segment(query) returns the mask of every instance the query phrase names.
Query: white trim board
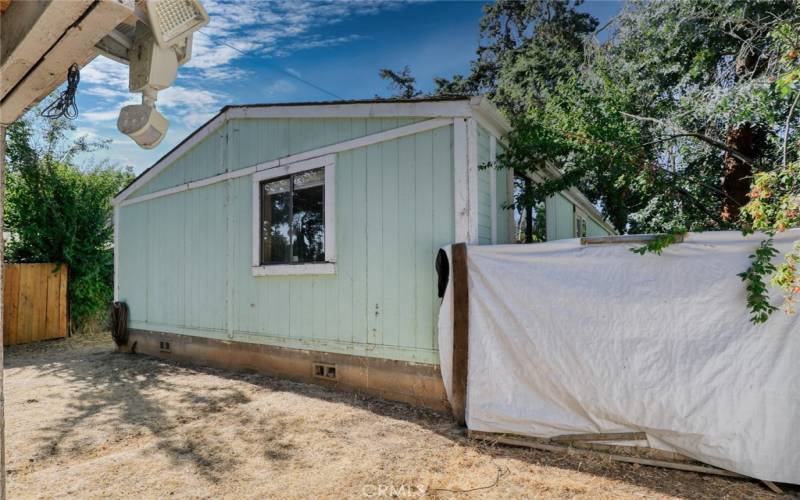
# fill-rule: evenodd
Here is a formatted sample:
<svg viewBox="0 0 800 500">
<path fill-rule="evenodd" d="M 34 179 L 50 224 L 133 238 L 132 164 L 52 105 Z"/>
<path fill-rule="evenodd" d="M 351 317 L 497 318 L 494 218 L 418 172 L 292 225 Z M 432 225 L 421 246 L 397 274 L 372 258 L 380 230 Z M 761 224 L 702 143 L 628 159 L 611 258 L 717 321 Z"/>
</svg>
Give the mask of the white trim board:
<svg viewBox="0 0 800 500">
<path fill-rule="evenodd" d="M 250 167 L 187 183 L 174 187 L 127 199 L 120 195 L 111 202 L 115 205 L 124 206 L 131 204 L 142 202 L 196 188 L 207 186 L 212 184 L 262 171 L 278 168 L 290 164 L 294 164 L 300 161 L 312 159 L 395 139 L 405 136 L 436 129 L 452 124 L 452 120 L 439 118 L 428 120 L 370 135 L 350 140 L 258 164 Z"/>
<path fill-rule="evenodd" d="M 328 155 L 255 172 L 252 176 L 252 276 L 286 275 L 301 274 L 334 274 L 336 258 L 336 237 L 335 176 L 336 154 Z M 260 184 L 264 181 L 318 168 L 324 168 L 324 249 L 326 263 L 280 264 L 262 265 L 260 259 L 261 215 L 260 204 Z"/>
<path fill-rule="evenodd" d="M 336 274 L 336 264 L 331 262 L 322 262 L 318 263 L 288 264 L 257 266 L 252 266 L 252 273 L 253 277 L 272 276 L 314 275 L 332 275 Z"/>
<path fill-rule="evenodd" d="M 477 121 L 473 118 L 466 119 L 467 135 L 467 165 L 468 187 L 468 199 L 469 207 L 467 212 L 468 216 L 468 237 L 467 242 L 470 244 L 478 244 L 479 240 L 479 208 L 478 197 L 479 187 L 478 172 L 479 168 L 478 149 L 478 126 Z"/>
<path fill-rule="evenodd" d="M 115 302 L 119 301 L 119 262 L 120 258 L 119 251 L 119 207 L 113 207 L 113 254 L 114 262 L 113 285 L 113 301 Z"/>
<path fill-rule="evenodd" d="M 162 171 L 204 139 L 219 128 L 226 120 L 225 113 L 218 115 L 201 127 L 180 144 L 147 170 L 119 193 L 112 200 L 112 204 L 116 205 L 120 204 L 141 187 L 146 184 Z"/>
<path fill-rule="evenodd" d="M 453 131 L 454 197 L 455 239 L 456 243 L 469 241 L 469 187 L 467 142 L 467 127 L 465 119 L 456 117 L 453 121 Z"/>
<path fill-rule="evenodd" d="M 490 215 L 491 223 L 491 244 L 497 244 L 498 225 L 497 216 L 498 207 L 497 200 L 497 170 L 494 166 L 489 169 L 490 193 L 490 199 L 491 211 Z M 489 159 L 492 164 L 496 161 L 496 150 L 497 140 L 494 135 L 490 135 L 489 154 Z"/>
<path fill-rule="evenodd" d="M 267 118 L 355 118 L 406 117 L 447 118 L 449 122 L 454 118 L 463 118 L 474 117 L 483 126 L 498 138 L 510 131 L 510 124 L 500 114 L 496 107 L 487 98 L 478 96 L 461 100 L 388 102 L 342 103 L 332 103 L 297 105 L 241 106 L 224 108 L 220 113 L 194 132 L 175 148 L 163 157 L 114 197 L 113 202 L 116 206 L 203 140 L 218 129 L 230 119 Z"/>
<path fill-rule="evenodd" d="M 295 105 L 277 105 L 232 107 L 227 111 L 229 119 L 266 118 L 347 118 L 404 117 L 423 118 L 469 116 L 472 112 L 470 101 L 466 98 L 462 100 L 403 102 L 392 101 L 378 102 L 313 104 Z"/>
<path fill-rule="evenodd" d="M 470 105 L 473 111 L 472 116 L 485 128 L 493 135 L 500 138 L 511 131 L 511 124 L 502 115 L 493 103 L 485 97 L 479 96 L 470 99 Z"/>
</svg>

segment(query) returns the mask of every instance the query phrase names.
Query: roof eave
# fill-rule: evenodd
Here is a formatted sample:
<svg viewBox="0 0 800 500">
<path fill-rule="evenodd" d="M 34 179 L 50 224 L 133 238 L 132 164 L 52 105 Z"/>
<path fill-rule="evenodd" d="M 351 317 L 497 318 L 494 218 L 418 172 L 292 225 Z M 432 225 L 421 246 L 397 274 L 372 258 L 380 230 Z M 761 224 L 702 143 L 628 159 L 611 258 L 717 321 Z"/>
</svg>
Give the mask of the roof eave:
<svg viewBox="0 0 800 500">
<path fill-rule="evenodd" d="M 502 115 L 498 109 L 489 99 L 484 96 L 475 96 L 470 99 L 469 104 L 474 114 L 480 118 L 494 129 L 493 131 L 498 137 L 502 137 L 511 131 L 511 123 Z"/>
<path fill-rule="evenodd" d="M 510 125 L 491 102 L 486 97 L 473 97 L 466 96 L 438 99 L 396 100 L 373 100 L 311 103 L 293 103 L 250 105 L 226 105 L 212 118 L 188 136 L 130 183 L 113 198 L 113 204 L 119 204 L 133 192 L 159 173 L 161 165 L 168 165 L 229 120 L 234 119 L 273 118 L 324 118 L 347 117 L 375 118 L 399 116 L 406 117 L 432 118 L 449 117 L 457 118 L 474 116 L 500 138 L 510 130 Z"/>
</svg>

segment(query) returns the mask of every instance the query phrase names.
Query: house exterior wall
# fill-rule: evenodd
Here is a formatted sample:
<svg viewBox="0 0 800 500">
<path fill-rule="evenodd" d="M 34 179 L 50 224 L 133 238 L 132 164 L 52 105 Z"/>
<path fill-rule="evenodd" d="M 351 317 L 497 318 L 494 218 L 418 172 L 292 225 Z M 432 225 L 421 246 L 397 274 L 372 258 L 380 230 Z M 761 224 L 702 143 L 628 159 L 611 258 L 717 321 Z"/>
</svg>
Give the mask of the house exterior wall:
<svg viewBox="0 0 800 500">
<path fill-rule="evenodd" d="M 478 243 L 482 245 L 492 243 L 491 206 L 491 182 L 490 178 L 493 173 L 488 169 L 481 169 L 480 166 L 485 164 L 490 161 L 490 135 L 483 126 L 478 126 L 477 139 L 478 171 Z"/>
<path fill-rule="evenodd" d="M 231 120 L 200 143 L 132 195 L 136 197 L 205 178 L 294 154 L 414 123 L 424 119 L 399 117 L 395 118 L 329 118 L 239 119 Z"/>
<path fill-rule="evenodd" d="M 335 275 L 281 276 L 252 276 L 252 179 L 248 175 L 118 208 L 119 300 L 128 302 L 133 329 L 425 363 L 439 363 L 434 325 L 438 303 L 433 263 L 438 249 L 454 240 L 453 128 L 445 127 L 337 154 L 335 172 L 337 269 Z M 229 121 L 139 190 L 137 196 L 298 152 L 411 123 L 405 119 L 386 119 L 300 120 L 247 119 Z"/>
<path fill-rule="evenodd" d="M 487 244 L 492 244 L 492 211 L 495 210 L 496 238 L 496 244 L 507 244 L 514 243 L 512 226 L 513 222 L 513 213 L 503 207 L 511 202 L 512 194 L 509 189 L 508 180 L 509 173 L 508 169 L 478 169 L 478 243 L 482 245 Z M 477 148 L 479 166 L 491 161 L 491 134 L 483 127 L 479 125 L 477 137 L 478 141 Z M 503 150 L 499 140 L 496 144 L 496 154 L 500 154 Z M 492 175 L 495 179 L 494 184 L 495 193 L 494 200 L 492 200 Z"/>
<path fill-rule="evenodd" d="M 552 241 L 562 239 L 574 238 L 574 205 L 566 198 L 560 194 L 556 194 L 545 201 L 547 241 Z"/>
<path fill-rule="evenodd" d="M 587 221 L 587 236 L 593 237 L 596 236 L 606 236 L 610 234 L 610 233 L 596 222 L 592 219 L 590 217 Z"/>
<path fill-rule="evenodd" d="M 496 188 L 497 194 L 496 199 L 497 243 L 500 244 L 508 244 L 515 243 L 514 224 L 514 215 L 512 209 L 504 208 L 513 202 L 513 173 L 507 169 L 498 169 L 496 172 Z M 496 145 L 496 154 L 499 155 L 503 153 L 504 149 L 499 140 Z"/>
<path fill-rule="evenodd" d="M 598 223 L 591 215 L 587 214 L 581 210 L 577 210 L 574 204 L 564 196 L 560 194 L 556 194 L 546 200 L 545 204 L 546 216 L 546 229 L 548 241 L 563 239 L 575 238 L 575 220 L 576 210 L 586 221 L 586 236 L 604 236 L 613 234 Z"/>
</svg>

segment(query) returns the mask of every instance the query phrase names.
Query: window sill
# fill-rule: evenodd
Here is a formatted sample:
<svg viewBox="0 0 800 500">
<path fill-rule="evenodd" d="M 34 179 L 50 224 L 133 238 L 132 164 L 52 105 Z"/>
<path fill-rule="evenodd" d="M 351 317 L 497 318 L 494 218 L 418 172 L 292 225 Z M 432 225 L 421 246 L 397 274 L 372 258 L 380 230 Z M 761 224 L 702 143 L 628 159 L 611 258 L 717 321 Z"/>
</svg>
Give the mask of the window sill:
<svg viewBox="0 0 800 500">
<path fill-rule="evenodd" d="M 283 276 L 306 275 L 331 275 L 336 274 L 336 265 L 332 262 L 320 262 L 318 263 L 275 265 L 255 266 L 251 268 L 253 276 Z"/>
</svg>

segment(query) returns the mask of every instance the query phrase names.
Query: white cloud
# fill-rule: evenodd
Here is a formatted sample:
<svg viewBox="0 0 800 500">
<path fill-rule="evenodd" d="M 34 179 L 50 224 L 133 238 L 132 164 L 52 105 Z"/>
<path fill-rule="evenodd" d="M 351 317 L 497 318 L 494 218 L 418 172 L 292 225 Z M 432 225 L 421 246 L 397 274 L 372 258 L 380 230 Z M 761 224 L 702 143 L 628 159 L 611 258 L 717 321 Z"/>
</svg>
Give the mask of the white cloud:
<svg viewBox="0 0 800 500">
<path fill-rule="evenodd" d="M 81 69 L 81 84 L 92 84 L 94 89 L 96 87 L 109 91 L 128 92 L 128 66 L 117 62 L 105 57 L 97 57 L 88 65 Z"/>
<path fill-rule="evenodd" d="M 364 38 L 358 34 L 318 35 L 321 29 L 354 16 L 372 15 L 384 10 L 398 8 L 404 4 L 393 0 L 346 1 L 342 0 L 281 0 L 258 2 L 254 0 L 202 0 L 210 15 L 210 24 L 194 35 L 192 60 L 179 69 L 176 84 L 158 94 L 158 107 L 170 122 L 170 130 L 163 143 L 153 150 L 141 150 L 131 141 L 116 131 L 115 123 L 120 109 L 124 104 L 140 102 L 141 95 L 128 92 L 128 66 L 101 56 L 82 69 L 79 93 L 85 94 L 87 111 L 82 111 L 79 120 L 82 132 L 113 138 L 113 145 L 109 156 L 125 163 L 135 163 L 139 169 L 150 164 L 180 139 L 217 113 L 220 107 L 233 101 L 229 93 L 238 92 L 237 87 L 227 88 L 228 82 L 247 79 L 252 74 L 247 66 L 239 64 L 245 58 L 280 57 L 299 50 L 312 50 L 353 42 Z M 296 93 L 301 86 L 286 74 L 280 78 L 264 81 L 254 91 L 264 97 L 274 98 Z M 300 73 L 293 69 L 286 69 L 289 74 L 300 78 Z"/>
<path fill-rule="evenodd" d="M 273 82 L 266 86 L 265 91 L 266 95 L 271 96 L 290 94 L 296 91 L 297 87 L 291 82 L 284 79 L 280 79 Z"/>
<path fill-rule="evenodd" d="M 186 66 L 202 73 L 207 77 L 218 79 L 230 78 L 230 73 L 222 69 L 245 56 L 285 56 L 294 51 L 318 48 L 347 43 L 363 38 L 356 34 L 325 38 L 306 35 L 321 27 L 337 23 L 351 16 L 376 14 L 382 10 L 397 8 L 403 4 L 395 0 L 367 0 L 354 2 L 337 0 L 288 0 L 257 2 L 234 0 L 205 0 L 204 4 L 210 16 L 210 24 L 194 36 L 193 57 Z"/>
<path fill-rule="evenodd" d="M 171 108 L 186 106 L 193 107 L 200 107 L 217 106 L 220 100 L 220 95 L 205 89 L 193 89 L 180 86 L 172 86 L 158 93 L 158 107 Z"/>
<path fill-rule="evenodd" d="M 318 36 L 313 36 L 305 38 L 289 44 L 279 51 L 280 54 L 287 54 L 295 51 L 329 47 L 369 38 L 361 35 L 353 34 L 344 36 L 323 38 Z"/>
<path fill-rule="evenodd" d="M 129 95 L 127 92 L 110 88 L 105 86 L 99 86 L 95 85 L 82 89 L 83 93 L 84 93 L 112 100 L 127 99 Z"/>
<path fill-rule="evenodd" d="M 101 137 L 95 130 L 83 127 L 77 127 L 72 133 L 74 137 L 85 137 L 89 139 L 97 139 Z"/>
<path fill-rule="evenodd" d="M 223 102 L 229 100 L 229 96 L 206 89 L 190 88 L 177 85 L 159 92 L 158 101 L 159 107 L 167 118 L 172 122 L 177 123 L 181 126 L 192 129 L 202 124 L 218 112 Z"/>
<path fill-rule="evenodd" d="M 92 121 L 100 122 L 116 120 L 119 114 L 119 109 L 115 109 L 111 110 L 97 110 L 84 112 L 80 115 L 86 119 Z"/>
</svg>

